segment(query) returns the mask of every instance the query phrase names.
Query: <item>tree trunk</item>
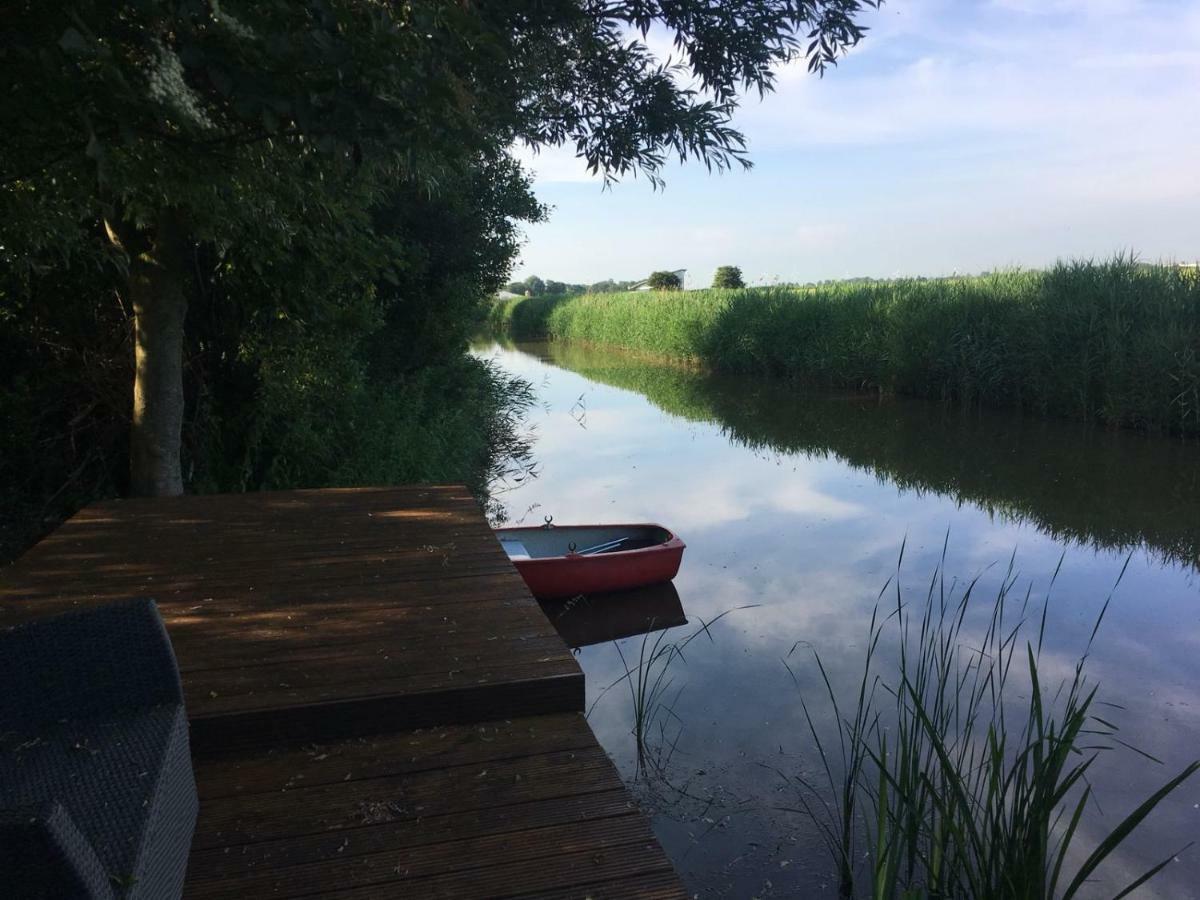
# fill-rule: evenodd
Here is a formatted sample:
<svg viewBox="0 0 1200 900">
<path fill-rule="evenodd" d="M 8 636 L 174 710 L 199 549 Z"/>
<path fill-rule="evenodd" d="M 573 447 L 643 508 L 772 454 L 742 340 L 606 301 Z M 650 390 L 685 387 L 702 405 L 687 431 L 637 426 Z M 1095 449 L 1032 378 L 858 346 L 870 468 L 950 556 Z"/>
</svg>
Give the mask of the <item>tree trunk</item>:
<svg viewBox="0 0 1200 900">
<path fill-rule="evenodd" d="M 187 308 L 186 283 L 187 247 L 186 230 L 174 210 L 163 210 L 153 230 L 139 235 L 125 245 L 130 254 L 129 291 L 134 314 L 135 360 L 131 439 L 131 493 L 135 496 L 175 496 L 183 493 L 180 453 L 184 406 L 182 370 L 184 320 Z"/>
</svg>

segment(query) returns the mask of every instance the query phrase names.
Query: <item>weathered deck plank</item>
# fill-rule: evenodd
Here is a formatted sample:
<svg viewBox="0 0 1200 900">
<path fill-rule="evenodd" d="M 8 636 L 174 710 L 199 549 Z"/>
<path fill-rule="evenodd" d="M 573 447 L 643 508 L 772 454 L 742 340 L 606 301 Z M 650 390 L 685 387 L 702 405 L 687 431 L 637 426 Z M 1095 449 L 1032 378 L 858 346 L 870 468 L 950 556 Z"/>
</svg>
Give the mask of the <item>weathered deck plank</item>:
<svg viewBox="0 0 1200 900">
<path fill-rule="evenodd" d="M 185 897 L 197 900 L 237 896 L 288 897 L 517 897 L 533 892 L 559 891 L 568 896 L 607 896 L 625 891 L 631 896 L 682 896 L 669 863 L 580 713 L 420 730 L 309 747 L 259 751 L 202 762 L 196 771 L 203 803 Z M 641 894 L 635 890 L 646 878 L 656 894 Z"/>
</svg>

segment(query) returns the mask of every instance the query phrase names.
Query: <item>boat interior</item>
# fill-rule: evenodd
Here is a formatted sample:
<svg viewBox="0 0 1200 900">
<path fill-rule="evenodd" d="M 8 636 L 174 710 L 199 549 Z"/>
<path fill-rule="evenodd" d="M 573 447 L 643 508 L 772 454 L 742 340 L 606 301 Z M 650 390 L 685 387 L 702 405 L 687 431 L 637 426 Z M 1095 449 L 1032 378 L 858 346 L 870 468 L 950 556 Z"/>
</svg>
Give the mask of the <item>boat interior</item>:
<svg viewBox="0 0 1200 900">
<path fill-rule="evenodd" d="M 563 526 L 504 529 L 497 532 L 497 537 L 510 558 L 515 560 L 548 558 L 564 556 L 573 551 L 582 555 L 597 555 L 651 547 L 666 542 L 672 536 L 665 528 L 652 525 L 634 525 L 630 526 Z"/>
</svg>

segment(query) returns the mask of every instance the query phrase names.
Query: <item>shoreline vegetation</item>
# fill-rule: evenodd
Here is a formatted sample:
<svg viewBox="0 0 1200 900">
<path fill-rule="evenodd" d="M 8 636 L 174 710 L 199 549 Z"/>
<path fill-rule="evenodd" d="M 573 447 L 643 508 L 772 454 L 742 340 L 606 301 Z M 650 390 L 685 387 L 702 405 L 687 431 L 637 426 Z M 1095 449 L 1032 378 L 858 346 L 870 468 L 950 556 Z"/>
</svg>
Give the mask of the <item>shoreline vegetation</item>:
<svg viewBox="0 0 1200 900">
<path fill-rule="evenodd" d="M 532 447 L 524 416 L 534 401 L 532 386 L 487 362 L 465 354 L 378 385 L 365 378 L 266 381 L 256 401 L 259 427 L 242 431 L 235 423 L 213 423 L 206 436 L 209 443 L 197 450 L 189 486 L 196 493 L 429 482 L 465 482 L 495 522 L 504 510 L 495 497 L 511 483 L 519 483 L 532 468 Z M 0 483 L 9 501 L 0 513 L 0 567 L 12 560 L 87 502 L 119 495 L 102 443 L 87 457 L 82 475 L 53 490 L 63 475 L 59 469 L 36 469 L 33 456 L 56 446 L 51 434 L 30 435 L 17 429 L 0 436 Z"/>
<path fill-rule="evenodd" d="M 817 385 L 920 397 L 966 406 L 1016 409 L 1037 415 L 1093 422 L 1108 427 L 1200 437 L 1200 279 L 1195 272 L 1168 266 L 1148 266 L 1120 256 L 1108 262 L 1062 262 L 1048 270 L 937 279 L 825 285 L 808 288 L 777 287 L 518 298 L 496 302 L 488 313 L 488 326 L 515 339 L 582 342 L 690 362 L 712 371 L 794 378 Z"/>
</svg>

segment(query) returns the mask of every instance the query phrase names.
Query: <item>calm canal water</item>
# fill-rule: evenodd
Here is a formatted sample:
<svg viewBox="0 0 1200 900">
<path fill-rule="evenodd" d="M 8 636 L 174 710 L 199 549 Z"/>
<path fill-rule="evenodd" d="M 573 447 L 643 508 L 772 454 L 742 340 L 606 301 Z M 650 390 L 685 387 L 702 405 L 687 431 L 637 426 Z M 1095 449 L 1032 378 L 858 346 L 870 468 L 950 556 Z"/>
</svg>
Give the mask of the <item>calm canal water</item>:
<svg viewBox="0 0 1200 900">
<path fill-rule="evenodd" d="M 921 602 L 948 536 L 944 573 L 961 581 L 981 574 L 981 595 L 994 597 L 1014 552 L 1018 593 L 1030 588 L 1038 615 L 1058 559 L 1066 555 L 1049 599 L 1042 678 L 1068 676 L 1128 556 L 1129 561 L 1086 666 L 1125 738 L 1163 761 L 1159 766 L 1126 750 L 1103 754 L 1092 772 L 1097 796 L 1077 840 L 1089 846 L 1200 751 L 1200 446 L 998 414 L 961 413 L 927 403 L 816 392 L 766 380 L 707 376 L 614 353 L 572 346 L 479 344 L 474 350 L 534 384 L 542 407 L 533 410 L 539 476 L 500 497 L 512 523 L 658 521 L 677 531 L 689 545 L 674 588 L 648 592 L 635 602 L 672 627 L 664 639 L 678 642 L 730 609 L 674 661 L 640 762 L 633 732 L 635 706 L 621 677 L 656 637 L 635 636 L 581 647 L 592 727 L 653 819 L 656 832 L 691 889 L 704 897 L 837 896 L 831 861 L 812 823 L 799 813 L 792 777 L 819 772 L 799 699 L 825 709 L 810 648 L 819 652 L 845 697 L 860 671 L 871 611 L 906 542 L 899 578 L 908 596 Z M 1089 895 L 1108 896 L 1172 850 L 1200 837 L 1199 775 L 1169 798 L 1102 870 Z M 1135 897 L 1200 898 L 1200 850 L 1192 847 Z M 610 636 L 595 628 L 630 629 L 578 604 L 563 616 L 564 631 L 580 642 Z"/>
</svg>

